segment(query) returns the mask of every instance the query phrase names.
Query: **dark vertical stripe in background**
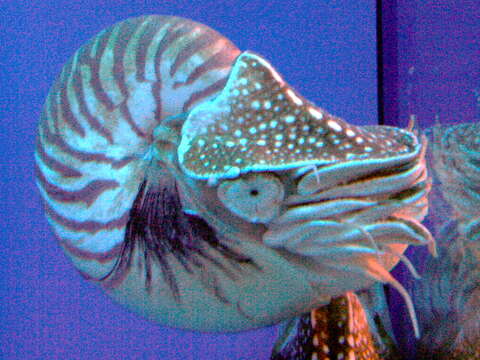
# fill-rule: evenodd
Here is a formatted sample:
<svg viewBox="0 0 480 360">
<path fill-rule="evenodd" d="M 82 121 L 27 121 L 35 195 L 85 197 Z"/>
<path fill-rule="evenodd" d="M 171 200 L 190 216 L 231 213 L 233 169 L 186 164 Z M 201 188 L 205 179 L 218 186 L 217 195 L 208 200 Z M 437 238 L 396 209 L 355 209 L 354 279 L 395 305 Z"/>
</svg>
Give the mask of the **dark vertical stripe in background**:
<svg viewBox="0 0 480 360">
<path fill-rule="evenodd" d="M 399 118 L 398 95 L 398 35 L 397 12 L 397 0 L 376 0 L 376 7 L 377 50 L 377 66 L 378 108 L 378 121 L 380 125 L 396 125 Z"/>
<path fill-rule="evenodd" d="M 382 0 L 376 0 L 376 28 L 377 46 L 376 50 L 377 62 L 377 90 L 378 122 L 380 125 L 384 125 L 384 107 L 383 103 L 384 99 L 383 84 L 383 33 L 382 28 L 383 24 L 382 9 Z"/>
<path fill-rule="evenodd" d="M 404 127 L 408 121 L 405 117 L 405 113 L 400 114 L 399 65 L 399 38 L 398 5 L 397 0 L 376 0 L 377 32 L 377 49 L 378 103 L 379 124 L 384 125 Z M 406 306 L 398 292 L 389 286 L 385 286 L 387 300 L 392 320 L 393 329 L 401 352 L 406 359 L 414 359 L 416 341 Z M 409 285 L 413 279 L 402 263 L 394 269 L 394 277 L 409 289 Z M 404 34 L 404 44 L 412 45 L 407 39 L 411 39 L 411 34 Z M 407 253 L 411 252 L 419 249 L 408 249 Z M 412 46 L 407 47 L 413 52 Z"/>
</svg>

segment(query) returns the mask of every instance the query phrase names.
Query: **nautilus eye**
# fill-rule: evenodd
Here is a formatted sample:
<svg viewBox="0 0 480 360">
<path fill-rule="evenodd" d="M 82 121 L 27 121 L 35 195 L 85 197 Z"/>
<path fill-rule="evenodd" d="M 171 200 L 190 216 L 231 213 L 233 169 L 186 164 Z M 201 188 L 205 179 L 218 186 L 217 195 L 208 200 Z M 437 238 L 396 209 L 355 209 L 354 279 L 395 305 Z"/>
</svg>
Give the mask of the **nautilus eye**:
<svg viewBox="0 0 480 360">
<path fill-rule="evenodd" d="M 271 174 L 260 173 L 258 174 L 249 174 L 234 180 L 226 180 L 218 187 L 217 194 L 222 203 L 231 211 L 236 215 L 252 223 L 267 223 L 279 215 L 280 207 L 284 197 L 284 190 L 283 185 L 277 177 Z"/>
</svg>

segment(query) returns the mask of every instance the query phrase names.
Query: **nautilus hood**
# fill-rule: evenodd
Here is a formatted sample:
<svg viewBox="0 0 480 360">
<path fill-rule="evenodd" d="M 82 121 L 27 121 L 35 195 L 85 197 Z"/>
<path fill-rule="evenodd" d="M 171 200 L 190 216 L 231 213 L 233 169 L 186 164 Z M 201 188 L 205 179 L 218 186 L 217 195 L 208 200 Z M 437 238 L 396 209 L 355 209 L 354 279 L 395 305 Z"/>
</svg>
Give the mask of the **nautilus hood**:
<svg viewBox="0 0 480 360">
<path fill-rule="evenodd" d="M 241 174 L 250 172 L 287 170 L 311 165 L 316 166 L 357 161 L 370 162 L 379 160 L 400 162 L 419 154 L 420 144 L 411 132 L 396 128 L 359 127 L 352 125 L 316 106 L 303 97 L 284 81 L 271 64 L 259 55 L 246 50 L 236 59 L 225 87 L 214 100 L 200 104 L 190 112 L 183 125 L 181 142 L 178 148 L 178 159 L 183 171 L 189 176 L 200 179 L 236 177 Z"/>
</svg>

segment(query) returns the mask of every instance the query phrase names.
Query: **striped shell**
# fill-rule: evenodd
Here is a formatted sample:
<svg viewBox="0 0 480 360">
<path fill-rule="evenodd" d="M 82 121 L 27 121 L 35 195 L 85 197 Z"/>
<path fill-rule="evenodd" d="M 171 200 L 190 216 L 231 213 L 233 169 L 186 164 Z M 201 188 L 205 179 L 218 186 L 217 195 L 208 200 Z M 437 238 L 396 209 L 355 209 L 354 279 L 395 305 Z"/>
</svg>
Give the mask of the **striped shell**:
<svg viewBox="0 0 480 360">
<path fill-rule="evenodd" d="M 426 143 L 407 130 L 385 127 L 355 127 L 315 106 L 291 88 L 265 59 L 249 51 L 242 53 L 226 39 L 204 25 L 176 17 L 150 16 L 126 20 L 100 33 L 75 53 L 49 92 L 40 124 L 36 156 L 38 186 L 45 201 L 47 216 L 64 250 L 84 277 L 101 285 L 114 299 L 147 318 L 169 326 L 209 331 L 238 331 L 275 323 L 328 303 L 331 297 L 368 286 L 376 281 L 390 282 L 405 294 L 405 290 L 387 272 L 400 260 L 407 245 L 434 244 L 430 234 L 420 223 L 426 213 L 429 187 L 424 158 Z"/>
</svg>

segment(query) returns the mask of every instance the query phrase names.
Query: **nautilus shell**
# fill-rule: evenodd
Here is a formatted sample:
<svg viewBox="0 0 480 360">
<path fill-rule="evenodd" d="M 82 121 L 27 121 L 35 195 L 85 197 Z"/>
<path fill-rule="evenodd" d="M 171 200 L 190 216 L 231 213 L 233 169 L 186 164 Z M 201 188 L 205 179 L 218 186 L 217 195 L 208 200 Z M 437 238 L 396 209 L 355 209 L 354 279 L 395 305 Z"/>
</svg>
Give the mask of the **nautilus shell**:
<svg viewBox="0 0 480 360">
<path fill-rule="evenodd" d="M 203 25 L 181 18 L 166 16 L 149 16 L 126 20 L 103 31 L 78 50 L 68 62 L 48 94 L 42 117 L 36 151 L 37 180 L 49 220 L 61 245 L 83 276 L 103 287 L 110 296 L 140 315 L 168 326 L 208 331 L 237 331 L 276 323 L 330 302 L 331 297 L 367 287 L 377 281 L 391 283 L 405 295 L 403 288 L 388 274 L 408 245 L 434 245 L 430 233 L 420 223 L 427 211 L 428 178 L 424 158 L 426 143 L 410 130 L 375 126 L 354 126 L 307 101 L 289 85 L 266 59 L 250 51 L 240 52 L 230 41 Z"/>
</svg>

